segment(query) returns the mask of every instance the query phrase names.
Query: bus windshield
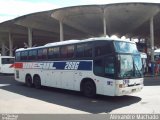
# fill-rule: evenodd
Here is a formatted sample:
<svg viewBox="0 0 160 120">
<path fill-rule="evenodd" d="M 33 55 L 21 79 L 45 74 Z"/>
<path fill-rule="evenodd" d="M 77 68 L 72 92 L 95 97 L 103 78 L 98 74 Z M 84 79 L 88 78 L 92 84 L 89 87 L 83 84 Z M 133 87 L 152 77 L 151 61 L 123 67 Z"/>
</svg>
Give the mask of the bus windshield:
<svg viewBox="0 0 160 120">
<path fill-rule="evenodd" d="M 122 78 L 133 78 L 142 77 L 142 66 L 141 59 L 140 55 L 120 55 L 120 70 L 119 77 Z"/>
<path fill-rule="evenodd" d="M 114 43 L 116 52 L 119 53 L 132 53 L 136 54 L 139 53 L 137 49 L 136 44 L 128 42 L 120 41 L 115 41 Z"/>
</svg>

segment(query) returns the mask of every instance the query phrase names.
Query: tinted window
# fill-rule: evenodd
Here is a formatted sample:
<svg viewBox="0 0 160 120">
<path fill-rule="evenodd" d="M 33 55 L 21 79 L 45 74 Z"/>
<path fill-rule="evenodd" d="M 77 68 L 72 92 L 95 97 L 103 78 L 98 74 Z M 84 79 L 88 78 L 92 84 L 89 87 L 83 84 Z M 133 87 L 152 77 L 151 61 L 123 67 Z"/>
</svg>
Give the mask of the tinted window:
<svg viewBox="0 0 160 120">
<path fill-rule="evenodd" d="M 67 46 L 67 47 L 68 56 L 67 54 L 68 58 L 73 58 L 74 54 L 74 45 L 69 45 L 71 46 Z"/>
<path fill-rule="evenodd" d="M 28 51 L 22 51 L 20 55 L 22 61 L 23 60 L 24 61 L 28 59 Z"/>
<path fill-rule="evenodd" d="M 54 47 L 56 48 L 49 48 L 48 51 L 48 58 L 51 59 L 59 58 L 59 47 Z"/>
<path fill-rule="evenodd" d="M 54 48 L 48 48 L 48 57 L 49 59 L 53 59 L 54 57 Z"/>
<path fill-rule="evenodd" d="M 67 56 L 67 46 L 65 46 L 61 47 L 61 49 L 60 54 L 61 58 L 66 58 Z"/>
<path fill-rule="evenodd" d="M 113 44 L 110 42 L 99 42 L 101 43 L 97 43 L 99 44 L 95 46 L 95 56 L 100 56 L 113 53 L 114 51 Z"/>
<path fill-rule="evenodd" d="M 94 73 L 99 76 L 104 76 L 104 66 L 103 59 L 98 59 L 94 61 Z"/>
<path fill-rule="evenodd" d="M 43 49 L 39 49 L 38 52 L 38 57 L 37 55 L 38 59 L 42 59 L 42 57 Z"/>
<path fill-rule="evenodd" d="M 77 46 L 76 57 L 80 57 L 78 58 L 84 57 L 84 44 L 80 44 L 78 45 Z"/>
<path fill-rule="evenodd" d="M 92 57 L 92 44 L 85 44 L 85 46 L 84 57 Z"/>
<path fill-rule="evenodd" d="M 43 60 L 47 59 L 47 48 L 43 48 L 45 49 L 39 49 L 38 52 L 38 58 L 39 60 Z"/>
<path fill-rule="evenodd" d="M 61 49 L 61 57 L 64 58 L 73 58 L 74 54 L 74 45 L 70 45 L 66 46 L 62 46 Z"/>
<path fill-rule="evenodd" d="M 42 59 L 47 59 L 47 48 L 45 48 L 44 50 L 43 48 L 42 55 Z"/>
<path fill-rule="evenodd" d="M 82 58 L 83 57 L 92 57 L 92 44 L 90 43 L 91 44 L 88 43 L 84 43 L 86 44 L 81 44 L 77 45 L 76 57 Z"/>
<path fill-rule="evenodd" d="M 105 59 L 104 65 L 105 69 L 105 76 L 110 78 L 114 78 L 115 76 L 115 62 L 113 61 L 115 61 L 113 56 L 107 56 Z"/>
<path fill-rule="evenodd" d="M 29 52 L 28 59 L 31 60 L 35 60 L 37 57 L 37 50 L 30 50 Z"/>
<path fill-rule="evenodd" d="M 20 52 L 16 52 L 15 59 L 16 57 L 16 61 L 20 61 Z"/>
<path fill-rule="evenodd" d="M 115 76 L 115 60 L 113 56 L 107 56 L 106 58 L 102 58 L 94 60 L 94 74 L 98 75 L 99 76 L 104 76 L 108 78 L 114 78 Z"/>
</svg>

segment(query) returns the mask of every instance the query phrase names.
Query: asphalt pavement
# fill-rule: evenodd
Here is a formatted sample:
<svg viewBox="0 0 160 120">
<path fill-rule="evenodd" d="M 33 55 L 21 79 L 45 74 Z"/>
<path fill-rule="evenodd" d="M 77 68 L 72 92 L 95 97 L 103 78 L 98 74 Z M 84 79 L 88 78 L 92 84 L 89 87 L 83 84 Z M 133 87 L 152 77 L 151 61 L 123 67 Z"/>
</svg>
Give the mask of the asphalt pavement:
<svg viewBox="0 0 160 120">
<path fill-rule="evenodd" d="M 117 97 L 103 96 L 99 95 L 95 98 L 87 98 L 82 95 L 78 92 L 60 89 L 45 87 L 41 89 L 29 88 L 27 87 L 23 84 L 16 81 L 15 81 L 13 76 L 5 76 L 1 75 L 0 78 L 0 113 L 12 113 L 35 114 L 89 114 L 87 113 L 92 114 L 115 113 L 128 113 L 160 113 L 160 78 L 158 77 L 145 77 L 144 81 L 144 85 L 145 85 L 142 91 L 140 92 L 129 95 Z"/>
</svg>

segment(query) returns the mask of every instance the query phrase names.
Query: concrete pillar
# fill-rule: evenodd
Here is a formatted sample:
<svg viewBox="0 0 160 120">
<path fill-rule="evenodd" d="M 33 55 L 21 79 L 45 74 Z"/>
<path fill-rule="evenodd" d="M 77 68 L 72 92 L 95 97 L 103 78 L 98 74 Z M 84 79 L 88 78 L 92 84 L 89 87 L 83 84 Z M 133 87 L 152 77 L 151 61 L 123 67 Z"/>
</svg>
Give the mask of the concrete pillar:
<svg viewBox="0 0 160 120">
<path fill-rule="evenodd" d="M 154 23 L 153 19 L 154 19 L 153 16 L 150 20 L 150 36 L 151 50 L 151 62 L 154 62 Z"/>
<path fill-rule="evenodd" d="M 13 43 L 11 33 L 9 33 L 9 56 L 13 56 Z"/>
<path fill-rule="evenodd" d="M 151 50 L 151 73 L 154 77 L 155 73 L 155 69 L 154 71 L 155 67 L 154 63 L 155 65 L 154 61 L 155 63 L 154 58 L 154 17 L 153 17 L 151 18 L 150 19 L 150 36 Z"/>
<path fill-rule="evenodd" d="M 106 21 L 105 10 L 103 10 L 103 26 L 104 36 L 106 36 L 107 35 L 106 30 Z"/>
<path fill-rule="evenodd" d="M 1 55 L 4 56 L 6 55 L 5 42 L 3 41 L 1 41 Z"/>
<path fill-rule="evenodd" d="M 28 47 L 32 47 L 32 28 L 28 27 Z"/>
<path fill-rule="evenodd" d="M 60 41 L 63 41 L 64 39 L 63 29 L 63 25 L 62 21 L 59 21 L 60 27 Z"/>
</svg>

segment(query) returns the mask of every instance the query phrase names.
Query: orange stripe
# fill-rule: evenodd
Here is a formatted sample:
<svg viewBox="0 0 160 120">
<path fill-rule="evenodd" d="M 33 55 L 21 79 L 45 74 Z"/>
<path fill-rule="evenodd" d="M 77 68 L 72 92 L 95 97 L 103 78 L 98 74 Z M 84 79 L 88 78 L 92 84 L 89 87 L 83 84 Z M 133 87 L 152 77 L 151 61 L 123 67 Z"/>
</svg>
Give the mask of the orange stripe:
<svg viewBox="0 0 160 120">
<path fill-rule="evenodd" d="M 15 68 L 23 68 L 23 63 L 16 63 L 14 64 Z"/>
<path fill-rule="evenodd" d="M 9 68 L 11 68 L 15 67 L 15 64 L 12 64 L 12 66 L 11 64 Z"/>
</svg>

